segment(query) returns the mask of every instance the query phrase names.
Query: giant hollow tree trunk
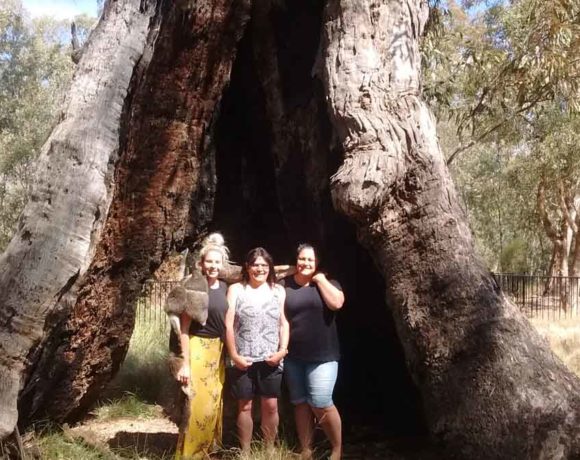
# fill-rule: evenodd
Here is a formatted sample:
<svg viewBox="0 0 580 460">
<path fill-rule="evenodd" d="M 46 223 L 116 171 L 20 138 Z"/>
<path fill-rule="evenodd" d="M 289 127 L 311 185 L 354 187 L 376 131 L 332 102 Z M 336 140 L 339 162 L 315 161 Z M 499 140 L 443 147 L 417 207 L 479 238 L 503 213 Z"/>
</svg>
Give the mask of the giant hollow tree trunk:
<svg viewBox="0 0 580 460">
<path fill-rule="evenodd" d="M 286 263 L 295 257 L 294 250 L 299 243 L 309 241 L 317 247 L 322 269 L 341 282 L 347 297 L 345 306 L 337 318 L 341 342 L 341 365 L 335 396 L 343 417 L 346 437 L 359 436 L 361 425 L 372 426 L 371 432 L 397 436 L 420 435 L 425 432 L 419 397 L 406 369 L 401 348 L 395 333 L 393 320 L 384 303 L 384 283 L 366 251 L 356 242 L 355 228 L 333 209 L 330 193 L 330 177 L 341 164 L 342 148 L 333 141 L 332 127 L 328 118 L 322 82 L 311 73 L 317 57 L 324 2 L 320 0 L 294 0 L 290 2 L 253 2 L 251 20 L 239 47 L 229 87 L 224 96 L 216 129 L 218 184 L 213 227 L 224 232 L 234 256 L 240 256 L 251 247 L 261 244 L 273 253 L 275 259 Z"/>
<path fill-rule="evenodd" d="M 41 153 L 39 184 L 23 215 L 18 232 L 0 261 L 0 437 L 13 431 L 18 411 L 23 426 L 43 416 L 58 421 L 79 419 L 122 362 L 133 325 L 133 304 L 141 286 L 170 249 L 191 245 L 208 229 L 223 230 L 237 256 L 260 243 L 288 262 L 293 244 L 307 240 L 317 242 L 350 296 L 340 325 L 343 336 L 367 340 L 359 349 L 347 342 L 341 368 L 351 372 L 338 380 L 343 400 L 383 408 L 376 416 L 385 418 L 392 402 L 362 401 L 365 385 L 380 393 L 422 399 L 410 410 L 448 450 L 447 458 L 573 458 L 580 455 L 578 432 L 580 383 L 553 355 L 518 310 L 506 300 L 474 251 L 470 232 L 438 146 L 432 115 L 421 99 L 418 43 L 428 14 L 426 1 L 317 0 L 257 1 L 224 0 L 170 1 L 111 0 L 80 62 L 63 116 Z M 366 252 L 354 243 L 353 226 Z M 401 347 L 408 372 L 401 370 Z M 390 392 L 394 380 L 403 392 Z M 369 268 L 369 253 L 377 266 Z"/>
<path fill-rule="evenodd" d="M 450 456 L 460 458 L 578 458 L 580 454 L 578 419 L 580 412 L 580 382 L 551 352 L 517 309 L 503 295 L 474 250 L 471 234 L 437 142 L 434 120 L 420 96 L 420 58 L 417 44 L 427 17 L 427 1 L 396 1 L 329 0 L 323 27 L 322 71 L 329 104 L 330 116 L 345 153 L 344 162 L 331 181 L 335 206 L 357 224 L 361 242 L 369 249 L 385 278 L 387 293 L 411 374 L 420 389 L 429 430 L 444 442 Z"/>
</svg>

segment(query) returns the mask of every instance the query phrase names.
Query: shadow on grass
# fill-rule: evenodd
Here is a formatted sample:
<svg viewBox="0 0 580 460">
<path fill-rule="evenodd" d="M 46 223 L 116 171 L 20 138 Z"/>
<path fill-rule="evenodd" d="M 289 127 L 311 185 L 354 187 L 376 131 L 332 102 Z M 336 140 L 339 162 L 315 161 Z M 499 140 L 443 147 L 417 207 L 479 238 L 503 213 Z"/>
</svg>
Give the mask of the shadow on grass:
<svg viewBox="0 0 580 460">
<path fill-rule="evenodd" d="M 173 457 L 177 440 L 177 434 L 163 432 L 153 433 L 145 433 L 137 432 L 121 431 L 108 441 L 108 446 L 116 452 L 128 451 L 136 455 L 140 458 L 144 458 L 168 459 Z"/>
</svg>

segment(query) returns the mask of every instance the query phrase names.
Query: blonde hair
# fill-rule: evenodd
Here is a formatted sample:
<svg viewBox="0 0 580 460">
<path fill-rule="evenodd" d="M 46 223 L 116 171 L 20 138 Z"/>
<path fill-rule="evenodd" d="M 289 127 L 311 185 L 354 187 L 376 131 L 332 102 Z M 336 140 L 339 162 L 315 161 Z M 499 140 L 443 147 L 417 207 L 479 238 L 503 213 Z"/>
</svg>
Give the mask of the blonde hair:
<svg viewBox="0 0 580 460">
<path fill-rule="evenodd" d="M 199 254 L 198 263 L 202 262 L 210 251 L 215 251 L 221 254 L 224 264 L 229 261 L 229 250 L 225 244 L 224 237 L 220 233 L 216 232 L 209 235 L 203 240 L 201 250 L 200 248 Z"/>
</svg>

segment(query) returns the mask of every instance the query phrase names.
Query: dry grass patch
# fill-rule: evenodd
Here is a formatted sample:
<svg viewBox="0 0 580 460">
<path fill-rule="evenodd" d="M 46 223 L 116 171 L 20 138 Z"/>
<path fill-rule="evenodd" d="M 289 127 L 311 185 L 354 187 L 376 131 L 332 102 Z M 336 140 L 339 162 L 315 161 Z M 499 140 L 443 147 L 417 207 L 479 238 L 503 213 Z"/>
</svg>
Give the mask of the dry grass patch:
<svg viewBox="0 0 580 460">
<path fill-rule="evenodd" d="M 565 363 L 568 368 L 580 376 L 580 316 L 562 319 L 552 319 L 530 318 L 531 322 L 541 335 L 547 339 L 553 352 Z"/>
<path fill-rule="evenodd" d="M 258 441 L 253 441 L 251 447 L 250 452 L 244 453 L 239 449 L 235 448 L 227 450 L 221 451 L 212 456 L 212 458 L 223 460 L 296 460 L 300 458 L 300 455 L 294 452 L 283 442 L 276 446 L 271 448 L 266 447 L 265 443 Z"/>
</svg>

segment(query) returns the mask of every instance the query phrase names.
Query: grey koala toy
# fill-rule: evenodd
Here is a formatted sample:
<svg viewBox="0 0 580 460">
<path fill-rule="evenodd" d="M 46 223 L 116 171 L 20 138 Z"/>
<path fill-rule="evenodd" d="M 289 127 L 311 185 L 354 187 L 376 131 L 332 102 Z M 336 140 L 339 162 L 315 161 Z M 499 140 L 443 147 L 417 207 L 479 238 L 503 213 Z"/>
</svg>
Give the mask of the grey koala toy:
<svg viewBox="0 0 580 460">
<path fill-rule="evenodd" d="M 184 278 L 179 285 L 171 290 L 164 304 L 164 309 L 169 318 L 171 326 L 173 332 L 170 336 L 170 348 L 169 365 L 172 375 L 176 378 L 183 364 L 183 359 L 179 342 L 179 338 L 181 334 L 181 329 L 180 318 L 182 313 L 186 313 L 194 321 L 203 326 L 206 324 L 208 316 L 208 308 L 209 300 L 207 279 L 199 270 L 195 270 L 192 274 Z M 186 385 L 180 388 L 189 396 L 189 389 Z"/>
<path fill-rule="evenodd" d="M 203 326 L 206 324 L 208 315 L 208 304 L 209 300 L 207 279 L 200 271 L 195 270 L 192 274 L 183 279 L 178 286 L 171 290 L 165 302 L 164 309 L 170 320 L 171 325 L 178 337 L 181 331 L 180 324 L 180 317 L 182 313 L 185 313 L 195 321 Z"/>
</svg>

